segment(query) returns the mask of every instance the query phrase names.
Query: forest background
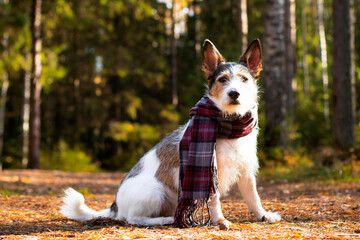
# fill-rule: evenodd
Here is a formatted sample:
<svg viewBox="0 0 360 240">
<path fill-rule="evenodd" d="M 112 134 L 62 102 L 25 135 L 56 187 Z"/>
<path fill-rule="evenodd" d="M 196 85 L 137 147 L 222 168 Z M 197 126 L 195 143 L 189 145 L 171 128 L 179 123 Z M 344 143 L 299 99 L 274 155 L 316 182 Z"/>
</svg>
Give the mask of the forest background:
<svg viewBox="0 0 360 240">
<path fill-rule="evenodd" d="M 241 0 L 171 0 L 56 0 L 52 1 L 30 0 L 0 0 L 0 85 L 1 89 L 0 110 L 0 166 L 7 169 L 18 168 L 39 168 L 72 171 L 129 170 L 141 156 L 167 134 L 188 120 L 188 111 L 204 93 L 206 80 L 201 70 L 201 49 L 204 39 L 210 39 L 228 61 L 237 61 L 251 39 L 260 38 L 263 45 L 263 72 L 260 78 L 260 116 L 259 157 L 261 165 L 271 166 L 273 175 L 309 176 L 313 174 L 327 177 L 358 178 L 360 151 L 360 94 L 360 68 L 360 1 L 287 0 L 283 1 Z"/>
</svg>

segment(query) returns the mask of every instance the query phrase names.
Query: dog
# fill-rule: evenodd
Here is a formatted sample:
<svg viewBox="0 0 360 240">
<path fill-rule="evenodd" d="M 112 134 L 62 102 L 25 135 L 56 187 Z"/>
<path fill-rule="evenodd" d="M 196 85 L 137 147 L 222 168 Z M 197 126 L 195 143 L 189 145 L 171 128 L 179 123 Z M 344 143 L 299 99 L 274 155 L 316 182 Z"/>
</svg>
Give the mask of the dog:
<svg viewBox="0 0 360 240">
<path fill-rule="evenodd" d="M 99 211 L 95 211 L 86 206 L 83 195 L 71 188 L 66 189 L 61 208 L 61 213 L 68 218 L 76 220 L 88 220 L 100 217 L 107 217 L 126 221 L 130 224 L 146 226 L 159 225 L 168 225 L 174 223 L 174 216 L 178 201 L 179 179 L 179 144 L 189 122 L 180 127 L 167 136 L 141 158 L 125 177 L 121 183 L 114 202 L 109 208 Z M 207 96 L 224 115 L 235 115 L 244 116 L 249 111 L 256 122 L 258 118 L 258 90 L 257 83 L 262 67 L 262 51 L 260 41 L 256 38 L 249 46 L 238 62 L 226 62 L 220 53 L 211 41 L 205 40 L 202 53 L 203 57 L 203 70 L 208 80 L 205 96 Z M 223 229 L 228 229 L 231 223 L 225 219 L 221 209 L 220 195 L 225 195 L 233 184 L 237 182 L 240 191 L 250 211 L 255 214 L 256 218 L 261 221 L 281 221 L 279 213 L 264 211 L 256 187 L 256 176 L 259 167 L 257 155 L 257 142 L 258 128 L 256 127 L 251 133 L 244 137 L 233 139 L 216 138 L 215 161 L 217 167 L 218 191 L 209 200 L 208 204 L 212 224 L 219 225 Z"/>
</svg>

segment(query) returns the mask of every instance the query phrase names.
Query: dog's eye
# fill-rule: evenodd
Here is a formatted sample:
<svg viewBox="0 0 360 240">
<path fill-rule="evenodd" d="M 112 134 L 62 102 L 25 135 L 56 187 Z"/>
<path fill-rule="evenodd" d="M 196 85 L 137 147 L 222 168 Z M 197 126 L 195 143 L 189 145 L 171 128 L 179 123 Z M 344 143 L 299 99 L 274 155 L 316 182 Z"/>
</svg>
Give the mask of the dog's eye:
<svg viewBox="0 0 360 240">
<path fill-rule="evenodd" d="M 248 80 L 249 79 L 243 76 L 242 75 L 242 80 L 245 84 Z"/>
<path fill-rule="evenodd" d="M 222 83 L 225 83 L 227 80 L 227 78 L 225 77 L 221 77 L 218 81 Z"/>
</svg>

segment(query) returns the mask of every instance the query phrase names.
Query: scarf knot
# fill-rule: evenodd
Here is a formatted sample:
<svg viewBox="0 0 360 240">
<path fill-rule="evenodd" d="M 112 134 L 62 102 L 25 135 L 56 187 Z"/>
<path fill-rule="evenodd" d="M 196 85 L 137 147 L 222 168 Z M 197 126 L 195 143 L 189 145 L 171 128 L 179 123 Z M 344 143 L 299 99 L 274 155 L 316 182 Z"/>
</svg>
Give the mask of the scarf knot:
<svg viewBox="0 0 360 240">
<path fill-rule="evenodd" d="M 191 227 L 208 224 L 210 219 L 204 221 L 204 208 L 208 210 L 207 203 L 210 197 L 218 191 L 218 182 L 216 165 L 214 159 L 216 138 L 222 138 L 233 139 L 248 136 L 256 126 L 257 122 L 248 111 L 243 117 L 236 115 L 226 115 L 220 110 L 215 105 L 209 98 L 205 96 L 190 111 L 191 119 L 180 142 L 180 162 L 179 185 L 179 199 L 177 208 L 175 214 L 175 219 L 174 226 L 183 228 L 186 227 Z M 195 216 L 201 210 L 202 216 L 200 220 Z"/>
</svg>

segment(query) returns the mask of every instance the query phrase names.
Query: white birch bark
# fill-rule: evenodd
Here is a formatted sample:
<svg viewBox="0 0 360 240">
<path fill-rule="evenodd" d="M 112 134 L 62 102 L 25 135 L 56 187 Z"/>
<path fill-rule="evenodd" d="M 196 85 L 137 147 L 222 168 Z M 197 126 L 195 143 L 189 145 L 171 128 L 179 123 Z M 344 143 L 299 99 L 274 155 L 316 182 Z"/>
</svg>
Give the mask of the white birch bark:
<svg viewBox="0 0 360 240">
<path fill-rule="evenodd" d="M 325 34 L 325 30 L 323 20 L 323 0 L 317 0 L 317 7 L 318 27 L 320 43 L 321 57 L 322 72 L 323 90 L 323 100 L 324 116 L 327 123 L 329 122 L 329 94 L 328 90 L 329 86 L 328 80 L 328 76 L 327 69 L 328 71 L 327 54 L 327 48 Z"/>
<path fill-rule="evenodd" d="M 24 78 L 24 84 L 23 99 L 23 103 L 22 122 L 23 120 L 22 129 L 23 138 L 22 145 L 22 167 L 25 168 L 28 164 L 29 144 L 29 128 L 30 108 L 30 80 L 31 82 L 30 74 L 27 69 L 26 71 L 25 69 Z"/>
<path fill-rule="evenodd" d="M 309 97 L 310 96 L 309 83 L 309 74 L 307 56 L 308 52 L 307 43 L 307 23 L 306 4 L 306 0 L 303 0 L 302 8 L 301 10 L 302 30 L 302 38 L 303 46 L 302 44 L 303 54 L 303 84 L 304 92 L 305 96 Z"/>
<path fill-rule="evenodd" d="M 41 31 L 41 8 L 42 0 L 33 0 L 32 25 L 32 41 L 33 39 L 32 54 L 32 72 L 30 88 L 30 111 L 29 134 L 29 157 L 28 168 L 32 169 L 36 169 L 40 168 L 40 125 L 41 111 L 40 107 L 41 89 L 41 84 L 40 80 L 42 68 L 41 61 L 41 50 L 42 46 Z"/>
<path fill-rule="evenodd" d="M 178 105 L 178 88 L 177 69 L 177 36 L 175 27 L 176 25 L 176 19 L 177 19 L 175 15 L 176 13 L 176 7 L 177 5 L 176 0 L 172 0 L 171 21 L 172 26 L 171 29 L 171 69 L 172 93 L 172 103 L 174 107 L 174 109 L 177 109 Z"/>
<path fill-rule="evenodd" d="M 246 51 L 248 43 L 247 39 L 248 35 L 248 25 L 247 6 L 247 0 L 238 0 L 238 20 L 239 32 L 239 36 L 241 40 L 242 53 L 244 53 Z"/>
<path fill-rule="evenodd" d="M 286 136 L 285 132 L 286 128 L 286 102 L 287 100 L 285 74 L 285 60 L 284 21 L 284 0 L 267 0 L 265 4 L 265 30 L 263 47 L 264 51 L 264 72 L 265 100 L 266 128 L 265 130 L 268 137 L 266 145 L 270 147 L 285 146 L 286 142 Z"/>
<path fill-rule="evenodd" d="M 285 0 L 285 49 L 286 59 L 285 64 L 287 91 L 287 115 L 289 116 L 289 120 L 292 121 L 294 117 L 295 101 L 295 96 L 294 94 L 296 89 L 295 68 L 295 55 L 296 33 L 295 10 L 295 0 Z M 292 125 L 292 123 L 289 124 Z"/>
</svg>

